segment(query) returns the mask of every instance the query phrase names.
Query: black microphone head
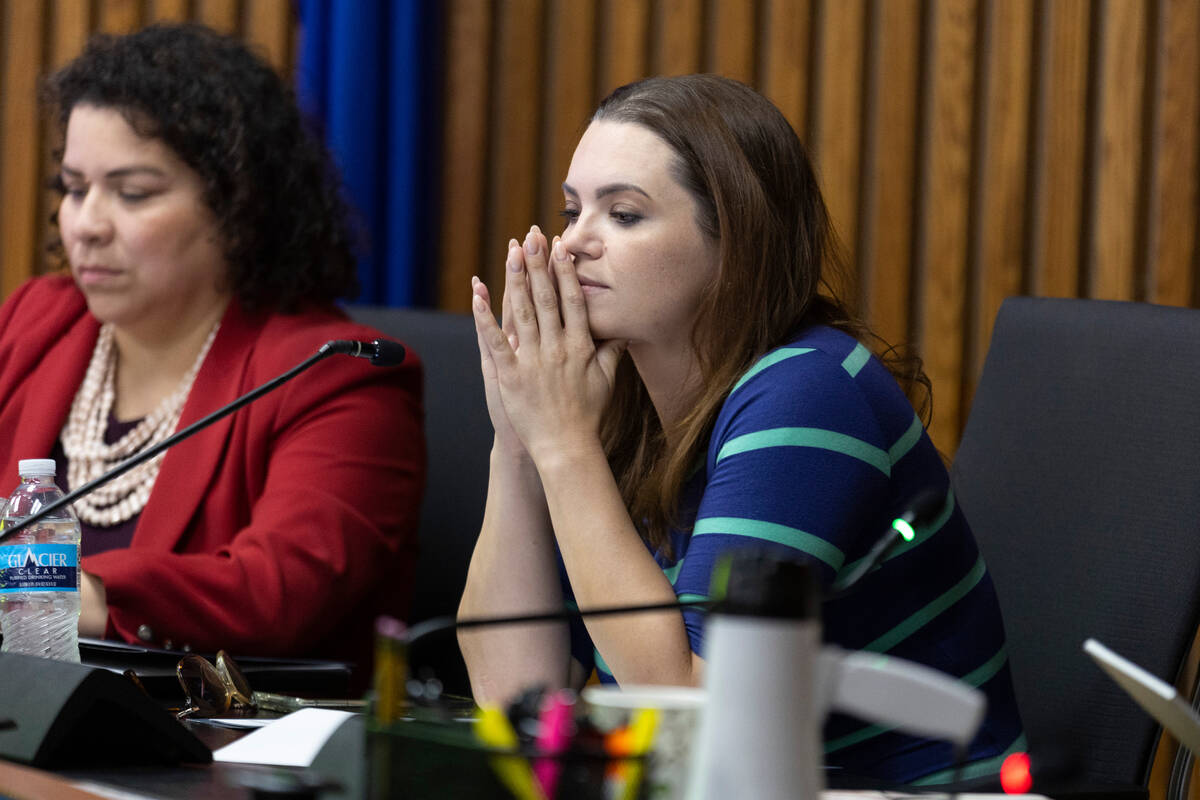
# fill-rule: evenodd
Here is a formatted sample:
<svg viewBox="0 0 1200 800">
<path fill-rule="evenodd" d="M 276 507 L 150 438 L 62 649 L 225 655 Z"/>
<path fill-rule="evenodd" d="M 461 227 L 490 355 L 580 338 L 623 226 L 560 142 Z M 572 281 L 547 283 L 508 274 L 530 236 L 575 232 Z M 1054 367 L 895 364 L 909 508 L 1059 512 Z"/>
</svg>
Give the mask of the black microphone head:
<svg viewBox="0 0 1200 800">
<path fill-rule="evenodd" d="M 944 508 L 946 500 L 946 491 L 934 489 L 925 489 L 914 496 L 907 504 L 898 517 L 916 528 L 925 526 L 931 523 Z"/>
<path fill-rule="evenodd" d="M 318 352 L 326 355 L 341 354 L 356 356 L 361 356 L 362 343 L 349 340 L 329 340 L 318 349 Z"/>
<path fill-rule="evenodd" d="M 399 365 L 405 359 L 406 349 L 399 343 L 391 340 L 377 339 L 369 342 L 349 340 L 333 340 L 328 342 L 320 348 L 320 353 L 331 354 L 344 354 L 359 358 L 368 359 L 372 365 L 385 367 Z"/>
<path fill-rule="evenodd" d="M 371 344 L 375 354 L 370 356 L 370 363 L 376 366 L 395 366 L 402 363 L 406 355 L 406 350 L 404 346 L 397 342 L 385 339 L 376 339 Z"/>
</svg>

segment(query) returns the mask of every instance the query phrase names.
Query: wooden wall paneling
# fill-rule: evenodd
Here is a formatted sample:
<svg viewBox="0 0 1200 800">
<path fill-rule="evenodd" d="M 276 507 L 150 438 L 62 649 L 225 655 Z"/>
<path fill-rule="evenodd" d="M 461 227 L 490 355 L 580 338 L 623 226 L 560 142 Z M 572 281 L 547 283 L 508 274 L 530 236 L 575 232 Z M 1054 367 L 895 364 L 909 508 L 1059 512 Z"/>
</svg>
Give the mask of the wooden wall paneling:
<svg viewBox="0 0 1200 800">
<path fill-rule="evenodd" d="M 595 41 L 596 25 L 596 5 L 594 0 L 549 0 L 547 38 L 545 96 L 546 112 L 544 122 L 541 179 L 537 189 L 541 198 L 536 219 L 548 237 L 561 232 L 564 223 L 559 213 L 563 207 L 563 194 L 561 184 L 565 179 L 573 151 L 586 122 L 594 108 L 591 95 L 585 88 L 595 86 L 595 61 L 580 57 L 581 44 Z"/>
<path fill-rule="evenodd" d="M 760 17 L 761 23 L 758 72 L 758 88 L 779 107 L 794 129 L 803 139 L 807 139 L 807 116 L 812 20 L 813 11 L 811 0 L 764 0 Z"/>
<path fill-rule="evenodd" d="M 147 22 L 182 22 L 190 19 L 188 0 L 149 0 L 147 7 Z M 100 2 L 107 2 L 107 0 L 100 0 Z"/>
<path fill-rule="evenodd" d="M 836 232 L 845 251 L 847 274 L 843 276 L 830 275 L 829 288 L 835 295 L 853 306 L 860 304 L 857 257 L 855 246 L 857 239 L 861 173 L 863 85 L 863 43 L 865 39 L 865 0 L 823 0 L 815 17 L 816 25 L 813 80 L 809 124 L 809 148 L 817 168 L 824 197 Z"/>
<path fill-rule="evenodd" d="M 667 75 L 689 74 L 701 71 L 702 65 L 703 25 L 703 0 L 659 0 L 653 5 L 651 59 L 652 74 Z"/>
<path fill-rule="evenodd" d="M 756 83 L 755 65 L 756 33 L 755 4 L 746 0 L 712 0 L 709 26 L 711 31 L 705 69 L 749 84 Z"/>
<path fill-rule="evenodd" d="M 92 31 L 93 6 L 90 0 L 55 0 L 49 7 L 50 16 L 45 69 L 49 72 L 63 66 L 82 51 Z M 41 169 L 39 175 L 40 190 L 36 197 L 36 216 L 39 233 L 34 258 L 34 273 L 42 273 L 51 265 L 47 258 L 47 245 L 57 234 L 50 223 L 49 217 L 60 199 L 59 195 L 48 187 L 48 180 L 56 169 L 55 151 L 62 148 L 62 139 L 55 121 L 43 115 L 40 136 L 42 146 Z"/>
<path fill-rule="evenodd" d="M 978 50 L 981 60 L 975 162 L 973 185 L 969 283 L 972 288 L 965 330 L 966 344 L 962 394 L 964 411 L 968 409 L 989 343 L 995 317 L 1005 297 L 1022 293 L 1027 253 L 1025 232 L 1029 144 L 1028 125 L 1030 114 L 1030 65 L 1033 48 L 1033 0 L 985 0 L 979 13 L 984 40 Z"/>
<path fill-rule="evenodd" d="M 98 31 L 117 34 L 130 32 L 142 26 L 143 22 L 141 0 L 98 0 Z"/>
<path fill-rule="evenodd" d="M 934 390 L 934 415 L 928 431 L 937 447 L 949 456 L 955 451 L 965 415 L 961 397 L 963 358 L 962 334 L 965 326 L 965 268 L 967 257 L 967 235 L 975 41 L 976 3 L 972 0 L 929 0 L 926 39 L 929 48 L 926 96 L 919 125 L 923 138 L 918 178 L 920 189 L 916 251 L 919 279 L 916 302 L 919 313 L 916 339 Z"/>
<path fill-rule="evenodd" d="M 891 344 L 903 344 L 912 337 L 909 327 L 917 144 L 918 90 L 920 55 L 920 0 L 871 0 L 868 16 L 871 33 L 868 44 L 864 128 L 864 196 L 858 241 L 858 256 L 862 271 L 864 311 L 874 331 Z"/>
<path fill-rule="evenodd" d="M 1124 300 L 1133 299 L 1138 258 L 1137 248 L 1140 222 L 1143 108 L 1145 80 L 1147 9 L 1143 0 L 1107 0 L 1099 7 L 1101 15 L 1097 59 L 1096 122 L 1092 135 L 1090 165 L 1093 178 L 1093 194 L 1089 201 L 1089 224 L 1087 294 L 1094 298 Z"/>
<path fill-rule="evenodd" d="M 1033 148 L 1029 222 L 1029 266 L 1032 295 L 1074 298 L 1079 292 L 1085 255 L 1081 248 L 1084 202 L 1088 71 L 1092 6 L 1090 0 L 1056 0 L 1039 4 L 1036 34 L 1038 38 L 1035 113 L 1032 133 Z"/>
<path fill-rule="evenodd" d="M 1197 283 L 1193 264 L 1198 243 L 1196 226 L 1200 216 L 1200 165 L 1197 160 L 1200 149 L 1200 17 L 1200 4 L 1193 0 L 1160 0 L 1155 27 L 1156 46 L 1153 50 L 1155 82 L 1150 89 L 1154 112 L 1151 130 L 1152 141 L 1151 186 L 1148 200 L 1146 261 L 1147 283 L 1145 298 L 1151 302 L 1184 306 L 1191 304 Z"/>
<path fill-rule="evenodd" d="M 64 65 L 82 51 L 91 32 L 91 18 L 92 10 L 90 0 L 54 0 L 50 12 L 52 21 L 50 27 L 48 61 L 48 69 L 56 69 Z"/>
<path fill-rule="evenodd" d="M 644 77 L 648 74 L 649 35 L 651 18 L 649 0 L 602 0 L 599 20 L 598 43 L 595 55 L 597 62 L 597 72 L 596 97 L 597 101 L 617 87 Z"/>
<path fill-rule="evenodd" d="M 538 199 L 540 138 L 543 103 L 542 95 L 543 5 L 542 0 L 506 0 L 498 4 L 495 33 L 495 68 L 491 70 L 494 96 L 491 112 L 490 161 L 488 193 L 490 210 L 486 215 L 486 236 L 482 243 L 483 277 L 493 291 L 493 303 L 498 311 L 503 286 L 505 247 L 510 237 L 522 242 L 535 217 Z"/>
<path fill-rule="evenodd" d="M 246 39 L 261 50 L 267 59 L 281 75 L 289 76 L 293 74 L 292 51 L 292 8 L 290 0 L 245 0 L 243 27 Z"/>
<path fill-rule="evenodd" d="M 477 274 L 484 278 L 484 264 L 504 253 L 484 252 L 483 240 L 489 216 L 487 159 L 489 135 L 490 51 L 493 35 L 491 4 L 484 0 L 452 0 L 445 5 L 445 66 L 443 93 L 443 117 L 438 285 L 438 305 L 445 310 L 465 312 L 470 310 L 470 277 Z"/>
<path fill-rule="evenodd" d="M 194 20 L 224 33 L 239 33 L 240 11 L 238 0 L 195 0 Z"/>
<path fill-rule="evenodd" d="M 40 2 L 10 1 L 3 4 L 3 61 L 0 67 L 0 144 L 0 195 L 6 199 L 0 220 L 0 296 L 6 297 L 21 283 L 34 274 L 40 231 L 37 216 L 37 198 L 40 192 L 41 138 L 36 102 L 36 85 L 43 61 L 43 29 L 47 8 Z"/>
</svg>

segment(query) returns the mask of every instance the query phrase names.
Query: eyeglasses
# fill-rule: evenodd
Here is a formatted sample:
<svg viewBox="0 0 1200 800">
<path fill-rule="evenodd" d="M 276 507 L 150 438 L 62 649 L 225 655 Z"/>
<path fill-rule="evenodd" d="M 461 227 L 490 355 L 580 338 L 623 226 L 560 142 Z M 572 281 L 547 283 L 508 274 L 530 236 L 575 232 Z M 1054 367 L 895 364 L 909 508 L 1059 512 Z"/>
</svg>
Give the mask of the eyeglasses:
<svg viewBox="0 0 1200 800">
<path fill-rule="evenodd" d="M 207 659 L 195 654 L 186 655 L 179 662 L 176 669 L 177 677 L 187 699 L 188 707 L 177 713 L 178 720 L 188 717 L 199 718 L 254 711 L 257 707 L 256 700 L 247 680 L 232 658 L 222 650 L 217 653 L 215 668 Z"/>
<path fill-rule="evenodd" d="M 364 711 L 367 701 L 359 699 L 312 699 L 252 690 L 248 681 L 234 660 L 222 649 L 217 653 L 215 666 L 202 656 L 191 654 L 184 656 L 179 662 L 176 669 L 178 679 L 187 699 L 188 707 L 176 714 L 177 719 L 245 715 L 259 710 L 283 713 L 289 713 L 308 707 L 341 709 L 351 711 Z"/>
</svg>

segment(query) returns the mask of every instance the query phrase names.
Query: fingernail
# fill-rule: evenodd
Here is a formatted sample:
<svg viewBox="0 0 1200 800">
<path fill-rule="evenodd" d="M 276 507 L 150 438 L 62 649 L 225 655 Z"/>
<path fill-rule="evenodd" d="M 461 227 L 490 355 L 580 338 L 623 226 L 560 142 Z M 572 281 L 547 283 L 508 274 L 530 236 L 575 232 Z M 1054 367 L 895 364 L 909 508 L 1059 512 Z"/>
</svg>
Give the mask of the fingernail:
<svg viewBox="0 0 1200 800">
<path fill-rule="evenodd" d="M 553 254 L 554 252 L 554 258 L 559 261 L 567 261 L 568 259 L 566 250 L 561 240 L 557 240 L 554 245 Z"/>
<path fill-rule="evenodd" d="M 487 306 L 483 299 L 477 295 L 473 295 L 472 305 L 475 311 L 482 312 L 487 312 Z"/>
<path fill-rule="evenodd" d="M 515 273 L 519 273 L 521 270 L 521 260 L 519 256 L 510 251 L 506 264 L 509 271 Z"/>
<path fill-rule="evenodd" d="M 525 239 L 524 247 L 526 252 L 530 255 L 537 255 L 539 247 L 537 236 L 532 229 Z"/>
<path fill-rule="evenodd" d="M 471 283 L 472 287 L 476 286 L 479 282 L 479 280 L 478 276 L 471 276 Z"/>
</svg>

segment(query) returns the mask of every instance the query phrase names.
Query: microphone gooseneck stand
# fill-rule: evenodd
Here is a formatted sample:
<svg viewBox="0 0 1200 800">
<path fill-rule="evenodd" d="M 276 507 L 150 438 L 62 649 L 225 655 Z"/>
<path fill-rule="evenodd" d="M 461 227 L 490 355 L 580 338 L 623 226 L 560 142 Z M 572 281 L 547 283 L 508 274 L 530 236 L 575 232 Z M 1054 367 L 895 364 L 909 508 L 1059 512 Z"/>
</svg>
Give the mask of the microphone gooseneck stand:
<svg viewBox="0 0 1200 800">
<path fill-rule="evenodd" d="M 458 619 L 450 616 L 433 617 L 415 624 L 408 628 L 405 640 L 409 646 L 431 635 L 447 630 L 486 627 L 501 625 L 564 621 L 580 618 L 660 611 L 692 609 L 707 612 L 718 602 L 713 600 L 669 602 L 655 604 L 606 606 L 587 609 L 564 609 L 548 612 L 509 616 L 482 617 Z M 871 549 L 858 568 L 842 580 L 833 584 L 825 599 L 842 597 L 887 556 L 898 540 L 900 527 L 895 521 Z M 944 506 L 946 493 L 935 490 L 926 490 L 915 495 L 906 505 L 897 521 L 915 528 L 925 527 L 934 519 Z"/>
<path fill-rule="evenodd" d="M 403 360 L 405 353 L 404 346 L 389 340 L 378 339 L 371 342 L 340 340 L 326 342 L 310 357 L 293 368 L 256 388 L 164 440 L 132 456 L 109 471 L 77 488 L 6 529 L 0 530 L 0 542 L 37 522 L 80 497 L 146 461 L 292 379 L 318 362 L 332 355 L 341 354 L 368 359 L 374 366 L 395 366 Z"/>
</svg>

